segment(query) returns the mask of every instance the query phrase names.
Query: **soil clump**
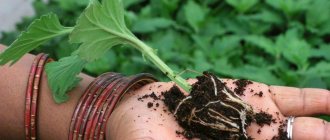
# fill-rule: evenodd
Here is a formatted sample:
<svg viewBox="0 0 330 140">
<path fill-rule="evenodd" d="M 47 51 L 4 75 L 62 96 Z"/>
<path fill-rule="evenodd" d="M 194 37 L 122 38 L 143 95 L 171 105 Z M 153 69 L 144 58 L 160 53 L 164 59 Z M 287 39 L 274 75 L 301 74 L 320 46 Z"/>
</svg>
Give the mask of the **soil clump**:
<svg viewBox="0 0 330 140">
<path fill-rule="evenodd" d="M 254 118 L 252 107 L 240 99 L 238 95 L 233 92 L 222 82 L 214 75 L 205 71 L 202 76 L 197 77 L 197 82 L 192 85 L 192 89 L 189 96 L 184 95 L 177 86 L 173 86 L 170 90 L 163 93 L 164 97 L 164 102 L 171 113 L 173 113 L 179 125 L 185 129 L 185 132 L 179 132 L 188 138 L 200 138 L 204 140 L 211 139 L 250 139 L 246 133 L 246 127 L 250 125 Z M 242 94 L 245 89 L 245 86 L 253 82 L 246 80 L 237 81 L 235 82 L 239 84 L 237 91 Z"/>
</svg>

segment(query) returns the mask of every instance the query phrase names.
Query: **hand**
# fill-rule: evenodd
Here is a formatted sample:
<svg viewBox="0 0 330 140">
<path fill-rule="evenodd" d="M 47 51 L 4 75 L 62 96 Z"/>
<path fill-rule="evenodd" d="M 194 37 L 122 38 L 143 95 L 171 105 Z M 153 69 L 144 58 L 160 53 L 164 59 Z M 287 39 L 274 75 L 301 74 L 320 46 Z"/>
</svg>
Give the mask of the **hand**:
<svg viewBox="0 0 330 140">
<path fill-rule="evenodd" d="M 269 125 L 260 126 L 253 122 L 247 129 L 248 135 L 257 140 L 272 139 L 273 137 L 278 135 L 278 130 L 281 120 L 285 122 L 288 116 L 297 116 L 293 124 L 293 140 L 310 140 L 314 139 L 321 140 L 326 140 L 330 139 L 330 123 L 317 118 L 307 117 L 301 117 L 316 114 L 330 114 L 330 93 L 328 90 L 307 88 L 303 89 L 279 86 L 270 86 L 260 83 L 253 82 L 253 84 L 247 85 L 244 94 L 241 98 L 253 107 L 254 111 L 257 112 L 264 111 L 272 115 L 272 117 L 277 120 Z M 161 95 L 161 92 L 165 91 L 172 87 L 173 83 L 161 83 L 160 82 L 150 84 L 138 90 L 128 94 L 118 106 L 113 113 L 108 123 L 107 130 L 109 132 L 106 139 L 117 140 L 148 139 L 163 140 L 169 140 L 182 139 L 183 136 L 176 134 L 176 131 L 182 131 L 182 130 L 175 120 L 174 116 L 167 111 L 165 112 L 167 109 L 164 105 L 163 101 L 157 99 L 154 103 L 152 98 L 147 98 L 140 100 L 137 99 L 153 92 L 157 95 Z M 231 90 L 237 86 L 233 84 L 234 80 L 223 80 Z M 254 93 L 263 93 L 261 97 Z M 152 107 L 148 108 L 148 103 L 153 105 Z M 159 106 L 155 107 L 158 102 Z"/>
</svg>

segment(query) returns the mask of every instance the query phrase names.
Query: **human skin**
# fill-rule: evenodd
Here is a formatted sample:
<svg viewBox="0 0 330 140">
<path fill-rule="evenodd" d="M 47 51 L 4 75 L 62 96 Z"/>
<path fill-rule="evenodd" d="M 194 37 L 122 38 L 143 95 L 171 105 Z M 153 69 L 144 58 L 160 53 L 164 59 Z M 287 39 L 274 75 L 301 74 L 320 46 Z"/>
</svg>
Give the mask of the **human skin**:
<svg viewBox="0 0 330 140">
<path fill-rule="evenodd" d="M 279 118 L 276 117 L 277 121 L 286 119 L 289 115 L 298 116 L 294 122 L 293 133 L 293 139 L 301 140 L 308 139 L 330 139 L 330 127 L 329 123 L 317 118 L 305 117 L 314 114 L 330 114 L 330 94 L 328 90 L 318 89 L 302 89 L 290 87 L 272 86 L 254 82 L 253 84 L 248 85 L 247 89 L 254 89 L 253 93 L 248 92 L 251 90 L 246 90 L 245 93 L 241 98 L 252 106 L 256 112 L 262 110 L 267 112 L 276 116 L 275 112 L 279 112 Z M 147 107 L 146 103 L 152 100 L 146 98 L 144 102 L 138 101 L 137 98 L 153 92 L 158 95 L 167 90 L 174 84 L 170 83 L 157 82 L 145 86 L 135 91 L 128 93 L 118 105 L 107 123 L 107 128 L 106 135 L 108 140 L 120 140 L 153 139 L 158 140 L 167 139 L 172 140 L 183 139 L 174 132 L 181 129 L 175 121 L 173 115 L 163 112 L 164 105 L 162 101 L 157 101 L 160 105 L 156 111 Z M 24 139 L 24 118 L 25 94 L 27 79 L 34 55 L 26 55 L 12 67 L 7 66 L 0 67 L 0 87 L 1 91 L 0 106 L 0 139 Z M 41 93 L 39 97 L 38 124 L 38 138 L 50 140 L 68 139 L 68 131 L 73 111 L 80 97 L 88 85 L 94 78 L 84 74 L 79 74 L 83 79 L 79 86 L 69 93 L 71 99 L 67 102 L 62 104 L 56 104 L 53 100 L 48 85 L 45 73 L 42 78 Z M 261 128 L 254 123 L 248 129 L 248 134 L 255 139 L 270 139 L 277 134 L 279 123 L 273 124 L 270 126 L 265 126 Z M 234 88 L 233 80 L 225 80 L 230 88 Z M 252 94 L 259 91 L 263 91 L 264 97 L 255 96 Z M 5 49 L 0 44 L 0 50 Z M 262 133 L 257 133 L 259 127 Z M 194 79 L 188 82 L 193 83 Z"/>
</svg>

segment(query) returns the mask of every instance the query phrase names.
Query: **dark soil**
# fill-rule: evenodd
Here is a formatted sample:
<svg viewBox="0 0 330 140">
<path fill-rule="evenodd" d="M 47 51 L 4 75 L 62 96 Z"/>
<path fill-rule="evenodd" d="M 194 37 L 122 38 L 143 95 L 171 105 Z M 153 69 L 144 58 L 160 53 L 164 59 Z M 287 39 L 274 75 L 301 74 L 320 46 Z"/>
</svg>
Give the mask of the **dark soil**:
<svg viewBox="0 0 330 140">
<path fill-rule="evenodd" d="M 203 140 L 212 139 L 222 140 L 223 139 L 252 139 L 247 136 L 245 129 L 249 126 L 253 119 L 253 108 L 244 102 L 222 82 L 217 77 L 210 73 L 204 72 L 204 75 L 197 77 L 198 82 L 192 85 L 192 90 L 189 96 L 184 95 L 175 85 L 170 90 L 163 93 L 164 97 L 164 102 L 171 113 L 173 113 L 180 126 L 184 128 L 185 131 L 180 133 L 188 138 L 199 138 Z M 253 82 L 246 80 L 239 80 L 235 82 L 238 86 L 235 90 L 236 94 L 241 94 L 245 91 L 245 86 Z"/>
<path fill-rule="evenodd" d="M 263 97 L 263 92 L 261 90 L 260 92 L 253 94 L 260 97 Z"/>
<path fill-rule="evenodd" d="M 262 111 L 260 112 L 255 114 L 255 120 L 258 125 L 262 127 L 263 126 L 266 124 L 269 125 L 276 120 L 272 118 L 274 117 L 270 114 L 266 112 Z"/>
<path fill-rule="evenodd" d="M 287 124 L 283 122 L 280 122 L 281 124 L 279 128 L 278 129 L 278 135 L 273 137 L 272 140 L 290 140 L 287 136 L 287 135 L 286 128 L 285 130 Z"/>
<path fill-rule="evenodd" d="M 244 92 L 247 85 L 252 84 L 252 81 L 241 79 L 239 80 L 237 80 L 233 83 L 237 86 L 234 90 L 234 92 L 239 95 L 241 96 L 244 95 Z"/>
<path fill-rule="evenodd" d="M 148 109 L 149 108 L 153 107 L 153 103 L 152 102 L 148 102 L 147 107 L 148 105 Z"/>
<path fill-rule="evenodd" d="M 157 95 L 153 92 L 150 94 L 143 95 L 143 96 L 138 98 L 139 101 L 143 102 L 145 100 L 143 99 L 152 98 L 154 100 L 158 100 L 161 98 L 159 96 L 155 96 Z"/>
</svg>

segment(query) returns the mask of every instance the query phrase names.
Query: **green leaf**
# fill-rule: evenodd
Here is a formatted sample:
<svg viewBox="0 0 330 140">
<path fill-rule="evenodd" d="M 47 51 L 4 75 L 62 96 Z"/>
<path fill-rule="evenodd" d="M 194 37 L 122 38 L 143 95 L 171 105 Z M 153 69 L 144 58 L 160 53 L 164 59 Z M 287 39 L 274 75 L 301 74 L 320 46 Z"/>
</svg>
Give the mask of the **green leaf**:
<svg viewBox="0 0 330 140">
<path fill-rule="evenodd" d="M 284 35 L 279 36 L 276 41 L 276 47 L 280 48 L 280 50 L 282 53 L 285 59 L 292 63 L 296 65 L 301 69 L 306 67 L 308 64 L 308 62 L 307 61 L 310 56 L 310 46 L 306 41 L 299 38 L 296 31 L 292 30 L 290 30 Z"/>
<path fill-rule="evenodd" d="M 215 62 L 214 67 L 214 71 L 215 71 L 223 75 L 229 76 L 233 78 L 241 78 L 253 80 L 269 84 L 275 84 L 280 85 L 284 83 L 278 78 L 269 70 L 266 68 L 257 67 L 250 65 L 247 64 L 239 67 L 234 67 L 228 63 L 231 61 L 227 59 L 220 59 L 219 61 Z"/>
<path fill-rule="evenodd" d="M 330 45 L 326 45 L 325 44 L 321 45 L 319 48 L 315 49 L 312 49 L 311 52 L 311 56 L 316 57 L 323 57 L 327 60 L 330 61 L 330 54 L 329 56 L 330 49 Z"/>
<path fill-rule="evenodd" d="M 241 13 L 243 13 L 247 11 L 259 2 L 259 0 L 226 0 L 227 3 L 232 6 L 238 11 Z"/>
<path fill-rule="evenodd" d="M 3 65 L 9 62 L 13 64 L 17 61 L 25 54 L 40 46 L 42 44 L 46 42 L 55 37 L 66 34 L 72 31 L 72 29 L 71 28 L 63 27 L 60 23 L 56 15 L 52 13 L 51 13 L 41 17 L 40 19 L 36 19 L 28 28 L 26 32 L 22 32 L 22 34 L 1 54 L 0 55 L 0 65 Z"/>
<path fill-rule="evenodd" d="M 299 12 L 306 10 L 310 5 L 310 0 L 266 0 L 266 3 L 273 7 L 283 11 L 287 16 L 290 16 Z"/>
<path fill-rule="evenodd" d="M 305 82 L 300 85 L 302 85 L 301 87 L 316 88 L 321 88 L 326 89 L 327 87 L 326 83 L 321 79 L 323 78 L 317 77 L 314 75 L 313 76 L 307 77 L 305 81 L 303 81 Z"/>
<path fill-rule="evenodd" d="M 257 46 L 258 47 L 262 49 L 266 52 L 274 56 L 275 56 L 279 53 L 278 52 L 275 45 L 272 40 L 263 36 L 251 35 L 244 37 L 245 41 L 246 41 Z"/>
<path fill-rule="evenodd" d="M 314 66 L 308 69 L 305 74 L 308 75 L 312 76 L 325 77 L 330 77 L 330 63 L 328 62 L 320 62 L 318 63 Z"/>
<path fill-rule="evenodd" d="M 194 53 L 194 62 L 195 60 L 194 70 L 199 71 L 207 71 L 211 69 L 212 67 L 212 66 L 207 59 L 206 54 L 199 50 L 196 50 Z"/>
<path fill-rule="evenodd" d="M 174 81 L 186 91 L 189 91 L 191 87 L 182 77 L 175 75 L 174 71 L 167 66 L 156 54 L 156 51 L 154 50 L 136 37 L 127 28 L 125 24 L 124 17 L 124 9 L 121 0 L 103 0 L 101 4 L 98 0 L 93 0 L 88 6 L 78 19 L 77 24 L 71 34 L 70 39 L 71 43 L 81 43 L 81 45 L 77 51 L 78 56 L 83 59 L 88 61 L 92 61 L 97 59 L 104 55 L 112 47 L 117 45 L 128 44 L 133 47 L 137 49 L 148 59 L 170 78 Z"/>
<path fill-rule="evenodd" d="M 53 99 L 58 103 L 66 102 L 64 101 L 68 100 L 68 95 L 65 93 L 70 90 L 78 84 L 81 79 L 81 78 L 77 77 L 77 76 L 82 70 L 86 64 L 87 63 L 86 61 L 81 59 L 76 55 L 70 55 L 72 56 L 62 58 L 57 62 L 53 62 L 46 65 L 46 69 L 48 80 L 49 86 L 53 94 Z"/>
<path fill-rule="evenodd" d="M 116 66 L 118 61 L 117 58 L 116 54 L 112 51 L 108 51 L 105 56 L 104 56 L 99 59 L 89 63 L 85 66 L 85 70 L 90 73 L 96 74 L 97 75 L 101 75 L 101 74 L 106 72 L 112 69 Z"/>
<path fill-rule="evenodd" d="M 215 49 L 214 53 L 219 54 L 219 56 L 230 56 L 233 52 L 238 51 L 240 46 L 240 42 L 242 38 L 240 36 L 234 35 L 227 35 L 225 36 L 224 36 L 220 39 L 216 39 L 212 47 Z"/>
<path fill-rule="evenodd" d="M 54 1 L 58 2 L 61 8 L 67 10 L 72 10 L 76 8 L 78 7 L 76 6 L 87 6 L 90 0 L 56 0 Z"/>
<path fill-rule="evenodd" d="M 125 8 L 127 8 L 134 5 L 139 3 L 144 1 L 142 0 L 123 0 L 123 4 Z"/>
<path fill-rule="evenodd" d="M 190 0 L 184 7 L 184 12 L 185 18 L 189 25 L 193 28 L 195 32 L 197 32 L 199 31 L 199 27 L 202 22 L 203 21 L 204 21 L 206 14 L 206 12 L 202 7 L 192 0 Z"/>
<path fill-rule="evenodd" d="M 103 0 L 102 4 L 96 0 L 93 0 L 88 6 L 78 19 L 77 24 L 72 32 L 70 36 L 70 43 L 82 43 L 78 50 L 78 55 L 85 60 L 92 61 L 97 59 L 104 55 L 110 48 L 116 45 L 123 44 L 128 44 L 130 39 L 129 38 L 135 37 L 127 28 L 125 24 L 124 17 L 124 11 L 123 6 L 120 0 Z"/>
<path fill-rule="evenodd" d="M 280 15 L 279 14 L 274 11 L 276 10 L 272 10 L 268 8 L 264 8 L 259 12 L 255 14 L 251 15 L 248 16 L 251 18 L 251 19 L 260 21 L 270 24 L 280 24 L 284 22 L 284 21 Z"/>
<path fill-rule="evenodd" d="M 157 31 L 159 29 L 170 27 L 172 24 L 173 26 L 173 21 L 165 18 L 152 18 L 150 19 L 142 19 L 138 20 L 134 23 L 132 27 L 132 31 L 136 33 L 147 33 Z"/>
<path fill-rule="evenodd" d="M 306 15 L 306 23 L 309 29 L 313 31 L 311 32 L 315 32 L 322 35 L 328 33 L 330 33 L 330 17 L 328 16 L 330 13 L 330 1 L 326 0 L 314 0 L 311 5 L 308 7 Z"/>
</svg>

